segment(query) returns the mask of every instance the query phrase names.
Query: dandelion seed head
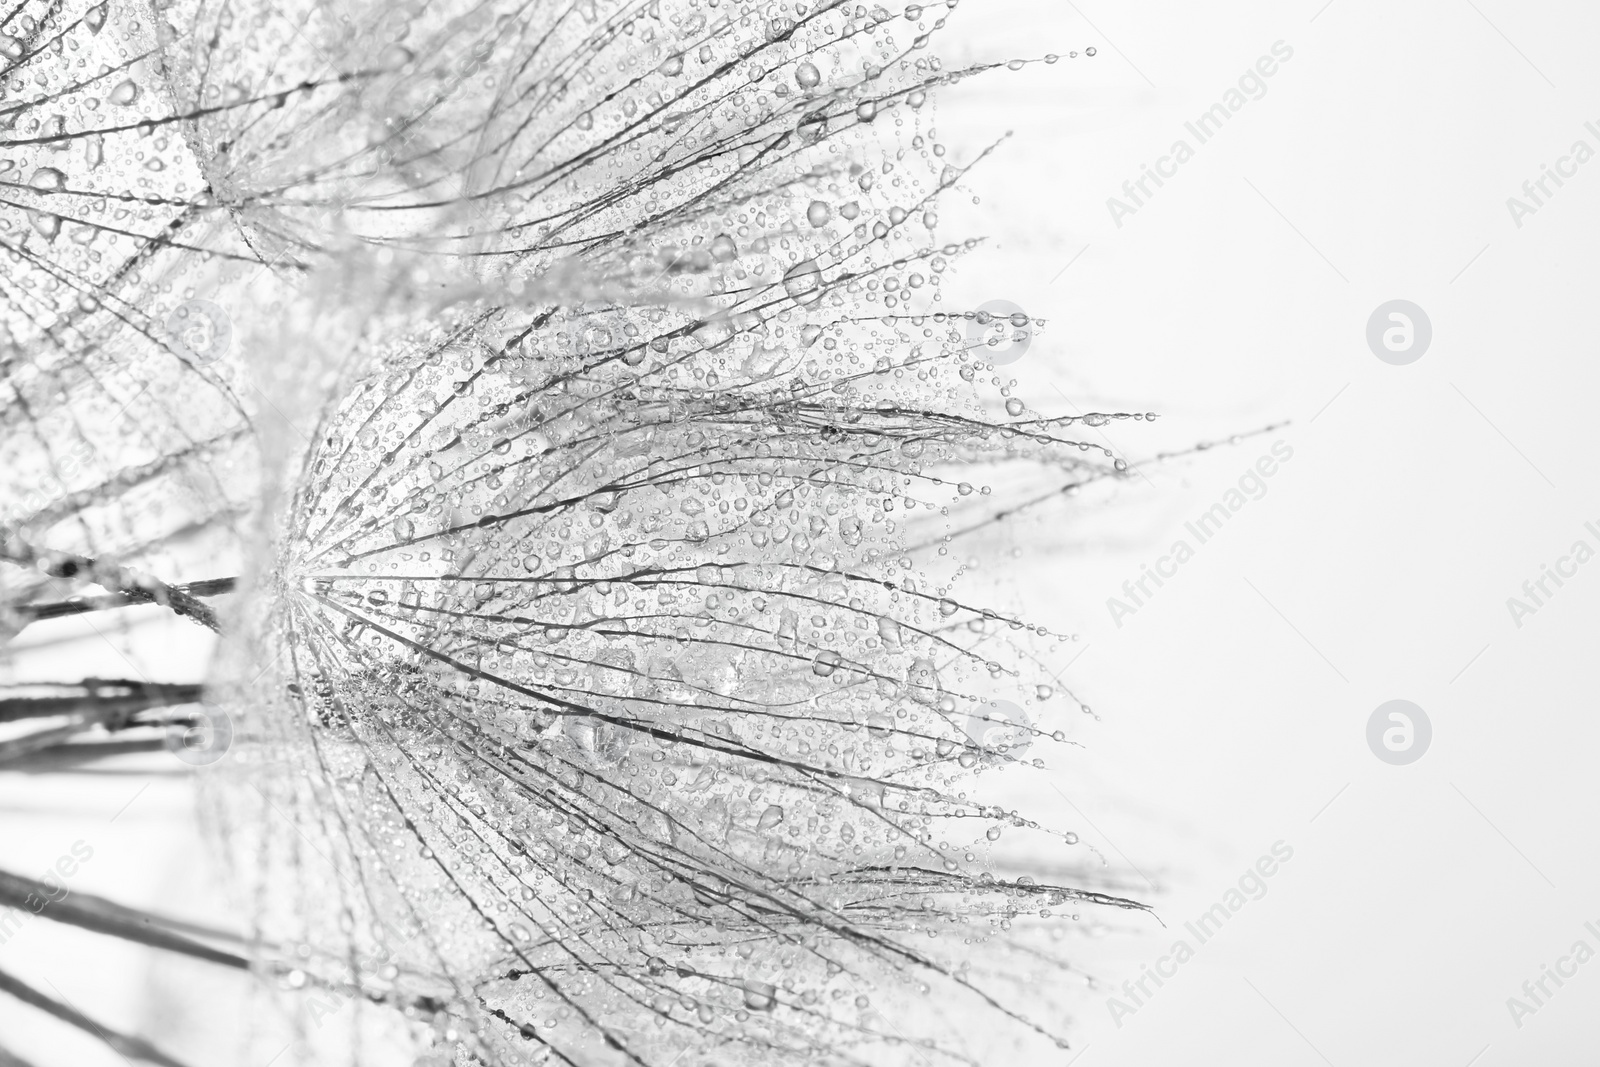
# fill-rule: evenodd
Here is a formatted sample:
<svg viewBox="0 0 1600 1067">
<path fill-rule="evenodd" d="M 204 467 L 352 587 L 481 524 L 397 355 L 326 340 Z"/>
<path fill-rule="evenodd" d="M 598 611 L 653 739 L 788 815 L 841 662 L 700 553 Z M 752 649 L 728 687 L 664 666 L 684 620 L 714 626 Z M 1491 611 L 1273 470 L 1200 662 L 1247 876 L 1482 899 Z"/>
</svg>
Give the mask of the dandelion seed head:
<svg viewBox="0 0 1600 1067">
<path fill-rule="evenodd" d="M 999 810 L 970 795 L 982 773 L 1016 769 L 1041 733 L 1026 714 L 974 731 L 986 708 L 1046 688 L 1032 644 L 1042 635 L 965 594 L 948 541 L 1007 521 L 988 484 L 1030 470 L 1078 485 L 1117 476 L 1119 460 L 997 393 L 992 363 L 941 291 L 945 272 L 974 246 L 939 238 L 937 199 L 960 176 L 931 128 L 936 90 L 963 78 L 926 49 L 936 7 L 589 2 L 552 10 L 412 3 L 335 7 L 296 0 L 268 7 L 27 5 L 0 41 L 7 155 L 0 234 L 17 275 L 0 322 L 18 484 L 53 486 L 6 517 L 7 525 L 86 555 L 249 560 L 253 593 L 219 662 L 236 744 L 206 778 L 217 841 L 248 891 L 265 974 L 301 1028 L 291 1058 L 381 1062 L 397 1047 L 421 1063 L 795 1063 L 962 1058 L 968 1036 L 926 1007 L 930 989 L 1037 1036 L 1059 1028 L 1017 970 L 970 967 L 980 948 L 1014 963 L 1021 925 L 1063 902 L 1132 906 L 1104 893 L 996 879 L 984 858 Z M 51 426 L 84 458 L 64 472 Z M 58 38 L 79 60 L 45 60 Z"/>
</svg>

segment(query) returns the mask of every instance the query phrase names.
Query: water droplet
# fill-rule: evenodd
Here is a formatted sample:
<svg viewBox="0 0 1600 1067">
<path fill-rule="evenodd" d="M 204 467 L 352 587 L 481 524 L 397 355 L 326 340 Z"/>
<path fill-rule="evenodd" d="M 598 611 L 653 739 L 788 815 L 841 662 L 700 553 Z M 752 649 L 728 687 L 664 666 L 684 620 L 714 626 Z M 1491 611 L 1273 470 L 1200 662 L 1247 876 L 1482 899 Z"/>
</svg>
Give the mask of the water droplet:
<svg viewBox="0 0 1600 1067">
<path fill-rule="evenodd" d="M 812 672 L 819 677 L 829 677 L 837 670 L 841 658 L 837 652 L 830 650 L 823 650 L 817 654 L 812 665 Z"/>
<path fill-rule="evenodd" d="M 741 983 L 744 991 L 743 1002 L 746 1008 L 752 1011 L 772 1011 L 776 1000 L 776 988 L 773 984 L 751 980 L 746 980 Z"/>
<path fill-rule="evenodd" d="M 815 259 L 806 259 L 794 265 L 783 275 L 783 284 L 786 292 L 799 304 L 811 304 L 821 297 L 820 287 L 822 282 L 821 269 Z"/>
<path fill-rule="evenodd" d="M 47 167 L 36 168 L 28 184 L 34 189 L 42 193 L 48 194 L 63 190 L 66 186 L 65 175 L 58 169 Z"/>
<path fill-rule="evenodd" d="M 91 7 L 85 12 L 84 20 L 92 32 L 97 34 L 103 27 L 106 21 L 108 4 L 102 3 Z"/>
<path fill-rule="evenodd" d="M 684 66 L 684 57 L 680 54 L 668 57 L 657 69 L 663 75 L 669 77 L 675 77 L 682 73 Z"/>
<path fill-rule="evenodd" d="M 385 71 L 398 71 L 410 64 L 414 58 L 414 53 L 409 49 L 396 43 L 388 46 L 382 50 L 377 59 L 378 69 Z"/>
<path fill-rule="evenodd" d="M 1008 414 L 1014 417 L 1022 415 L 1025 410 L 1025 406 L 1021 400 L 1015 397 L 1007 399 L 1005 404 L 1005 408 Z"/>
<path fill-rule="evenodd" d="M 912 700 L 925 705 L 934 705 L 937 701 L 942 689 L 937 669 L 933 661 L 925 656 L 913 661 L 908 671 L 907 684 L 908 694 Z"/>
<path fill-rule="evenodd" d="M 732 338 L 735 331 L 730 321 L 723 316 L 702 321 L 691 333 L 691 337 L 704 348 L 711 349 L 726 342 Z"/>
<path fill-rule="evenodd" d="M 128 106 L 136 101 L 140 93 L 140 89 L 137 83 L 129 78 L 116 85 L 107 96 L 112 104 L 119 106 Z"/>
<path fill-rule="evenodd" d="M 795 69 L 795 80 L 800 87 L 808 89 L 816 87 L 821 81 L 820 71 L 815 65 L 808 61 L 802 61 Z"/>
<path fill-rule="evenodd" d="M 808 206 L 806 213 L 807 220 L 813 228 L 821 228 L 829 222 L 832 214 L 829 205 L 819 200 L 812 200 Z"/>
<path fill-rule="evenodd" d="M 826 113 L 819 111 L 804 115 L 797 126 L 797 134 L 804 143 L 814 143 L 822 139 L 828 133 L 828 121 Z"/>
<path fill-rule="evenodd" d="M 785 812 L 782 806 L 771 804 L 765 810 L 760 817 L 758 823 L 758 830 L 769 830 L 781 823 L 785 817 Z"/>
</svg>

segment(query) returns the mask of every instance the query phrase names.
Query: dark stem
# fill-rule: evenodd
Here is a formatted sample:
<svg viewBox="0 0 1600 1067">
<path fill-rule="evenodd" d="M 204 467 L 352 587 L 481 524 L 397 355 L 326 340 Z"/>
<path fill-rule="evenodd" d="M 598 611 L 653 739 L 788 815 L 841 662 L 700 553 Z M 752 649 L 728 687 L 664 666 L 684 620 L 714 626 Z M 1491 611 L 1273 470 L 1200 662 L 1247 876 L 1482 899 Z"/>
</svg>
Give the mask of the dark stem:
<svg viewBox="0 0 1600 1067">
<path fill-rule="evenodd" d="M 4 971 L 0 971 L 0 990 L 31 1006 L 92 1035 L 121 1055 L 168 1067 L 186 1067 L 183 1063 L 173 1058 L 143 1039 L 111 1029 L 95 1021 L 67 1004 L 41 993 L 26 983 Z"/>
<path fill-rule="evenodd" d="M 90 678 L 78 683 L 65 684 L 53 683 L 10 688 L 12 693 L 22 688 L 33 691 L 35 695 L 19 696 L 0 695 L 0 723 L 67 715 L 78 715 L 85 725 L 101 725 L 113 730 L 126 726 L 133 715 L 155 708 L 194 703 L 201 700 L 204 688 L 198 684 L 174 684 L 127 680 Z"/>
<path fill-rule="evenodd" d="M 67 579 L 80 578 L 95 582 L 108 590 L 113 598 L 126 598 L 117 603 L 103 603 L 77 610 L 92 610 L 138 603 L 157 603 L 214 631 L 221 631 L 215 612 L 198 597 L 229 591 L 236 585 L 233 578 L 216 579 L 193 583 L 194 587 L 168 585 L 151 576 L 91 558 L 63 552 L 40 550 L 14 535 L 0 541 L 0 560 L 26 567 L 34 567 L 49 577 Z M 10 609 L 28 621 L 28 605 Z M 57 614 L 75 614 L 75 610 L 62 610 Z"/>
<path fill-rule="evenodd" d="M 127 907 L 97 896 L 77 892 L 53 901 L 64 889 L 31 878 L 0 871 L 0 905 L 19 909 L 61 923 L 241 970 L 250 968 L 248 961 L 239 955 L 214 948 L 187 935 L 193 934 L 219 940 L 238 941 L 233 935 Z"/>
</svg>

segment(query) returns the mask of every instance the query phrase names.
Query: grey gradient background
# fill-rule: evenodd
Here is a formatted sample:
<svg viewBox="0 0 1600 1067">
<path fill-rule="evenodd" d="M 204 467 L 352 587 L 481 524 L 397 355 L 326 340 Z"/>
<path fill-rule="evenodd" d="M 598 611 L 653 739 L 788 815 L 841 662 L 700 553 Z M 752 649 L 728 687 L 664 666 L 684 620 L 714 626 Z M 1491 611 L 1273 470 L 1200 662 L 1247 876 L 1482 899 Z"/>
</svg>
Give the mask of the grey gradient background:
<svg viewBox="0 0 1600 1067">
<path fill-rule="evenodd" d="M 945 209 L 946 232 L 992 236 L 949 280 L 952 307 L 1006 298 L 1048 321 L 1025 358 L 1004 370 L 1038 411 L 1158 410 L 1157 424 L 1115 423 L 1106 441 L 1133 460 L 1289 420 L 1288 427 L 1189 459 L 1153 464 L 1066 525 L 1014 581 L 1014 595 L 1050 627 L 1082 635 L 1068 678 L 1102 721 L 1050 711 L 1086 747 L 1032 803 L 1149 889 L 1162 919 L 1083 947 L 1085 963 L 1112 988 L 1152 962 L 1279 839 L 1294 857 L 1135 1014 L 1115 1023 L 1101 991 L 1063 991 L 1079 1016 L 1068 1061 L 1091 1067 L 1169 1063 L 1444 1066 L 1590 1063 L 1600 1035 L 1600 960 L 1591 961 L 1518 1028 L 1505 1003 L 1581 937 L 1600 951 L 1600 861 L 1594 699 L 1600 560 L 1590 562 L 1519 629 L 1505 602 L 1580 537 L 1600 513 L 1594 445 L 1596 237 L 1600 232 L 1600 159 L 1592 160 L 1518 228 L 1505 203 L 1580 138 L 1600 152 L 1600 70 L 1592 61 L 1600 8 L 1477 0 L 1412 3 L 967 3 L 938 48 L 951 64 L 1097 49 L 1097 56 L 995 73 L 944 94 L 935 122 L 959 163 L 1006 130 L 1015 135 L 962 185 L 981 202 Z M 34 874 L 83 837 L 97 849 L 73 887 L 201 916 L 220 908 L 198 851 L 183 778 L 110 776 L 90 790 L 46 778 L 0 775 L 0 811 L 10 866 Z M 0 960 L 132 1027 L 182 996 L 114 980 L 144 958 L 38 922 L 0 949 Z M 1135 615 L 1117 626 L 1104 606 L 1279 439 L 1295 456 Z M 1105 203 L 1160 155 L 1280 39 L 1294 57 L 1135 214 L 1116 226 Z M 1371 710 L 1396 697 L 1417 702 L 1433 721 L 1431 750 L 1410 766 L 1385 765 L 1365 745 Z M 1364 342 L 1369 313 L 1392 298 L 1415 301 L 1432 320 L 1432 348 L 1408 367 L 1379 362 Z M 97 643 L 109 675 L 199 637 L 180 621 L 156 619 Z M 14 1005 L 0 1001 L 0 1033 L 49 1062 L 121 1062 L 60 1030 L 38 1045 Z"/>
<path fill-rule="evenodd" d="M 990 172 L 971 181 L 992 247 L 960 272 L 953 295 L 1008 298 L 1048 321 L 1025 358 L 1007 369 L 1038 410 L 1160 410 L 1155 429 L 1116 424 L 1114 444 L 1135 458 L 1291 419 L 1285 430 L 1144 471 L 1104 512 L 1063 529 L 1060 553 L 1030 576 L 1061 624 L 1088 642 L 1070 674 L 1105 720 L 1074 734 L 1090 751 L 1062 776 L 1058 812 L 1108 855 L 1159 882 L 1161 918 L 1138 943 L 1103 946 L 1107 984 L 1138 976 L 1277 839 L 1292 845 L 1295 857 L 1134 1015 L 1114 1023 L 1103 992 L 1083 1009 L 1078 1050 L 1086 1067 L 1162 1063 L 1476 1065 L 1591 1063 L 1600 1025 L 1600 961 L 1590 961 L 1518 1028 L 1505 1002 L 1572 946 L 1600 916 L 1594 665 L 1600 562 L 1592 561 L 1517 628 L 1505 602 L 1571 546 L 1600 515 L 1592 410 L 1596 393 L 1593 323 L 1600 160 L 1592 160 L 1518 227 L 1505 202 L 1581 138 L 1599 152 L 1600 76 L 1591 59 L 1600 10 L 1575 3 L 1277 3 L 1000 4 L 973 20 L 972 59 L 1010 58 L 1021 39 L 1053 52 L 1094 43 L 1099 55 L 1007 74 L 942 106 L 949 141 L 1015 130 Z M 1295 456 L 1120 629 L 1104 606 L 1279 438 Z M 1430 751 L 1409 767 L 1383 764 L 1365 746 L 1367 716 L 1395 697 L 1420 704 L 1434 725 Z M 1421 305 L 1434 326 L 1430 351 L 1408 367 L 1381 363 L 1364 342 L 1368 315 L 1397 297 Z M 1294 54 L 1205 145 L 1184 130 L 1280 39 Z M 1120 228 L 1105 203 L 1182 136 L 1197 150 Z"/>
</svg>

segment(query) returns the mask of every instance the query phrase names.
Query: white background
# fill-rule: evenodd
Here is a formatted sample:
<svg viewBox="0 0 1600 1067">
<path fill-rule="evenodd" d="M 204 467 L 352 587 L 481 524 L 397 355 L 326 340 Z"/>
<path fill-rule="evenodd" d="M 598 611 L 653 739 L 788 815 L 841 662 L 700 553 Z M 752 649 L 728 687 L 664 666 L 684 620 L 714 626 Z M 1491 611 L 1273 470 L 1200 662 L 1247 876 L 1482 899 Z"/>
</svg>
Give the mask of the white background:
<svg viewBox="0 0 1600 1067">
<path fill-rule="evenodd" d="M 1295 857 L 1136 1014 L 1114 1025 L 1102 991 L 1063 990 L 1080 1017 L 1066 1061 L 1093 1067 L 1163 1063 L 1430 1065 L 1580 1064 L 1600 1037 L 1600 961 L 1593 961 L 1518 1029 L 1505 1002 L 1581 937 L 1600 913 L 1592 653 L 1600 561 L 1586 567 L 1518 629 L 1505 601 L 1571 545 L 1600 514 L 1593 457 L 1593 289 L 1600 160 L 1589 163 L 1518 229 L 1505 201 L 1571 146 L 1600 115 L 1600 72 L 1591 61 L 1600 8 L 1487 0 L 1410 3 L 967 3 L 938 47 L 950 64 L 1097 49 L 1097 56 L 989 74 L 943 95 L 935 121 L 960 163 L 1007 130 L 1015 135 L 962 185 L 982 202 L 945 213 L 946 233 L 992 235 L 950 281 L 952 307 L 1007 298 L 1048 323 L 1011 376 L 1038 411 L 1156 410 L 1158 424 L 1116 423 L 1107 441 L 1133 460 L 1289 420 L 1292 426 L 1193 458 L 1155 464 L 1058 530 L 1057 550 L 1029 566 L 1015 586 L 1051 628 L 1079 632 L 1082 654 L 1066 677 L 1102 718 L 1055 713 L 1088 749 L 1063 769 L 1041 812 L 1105 854 L 1168 924 L 1086 946 L 1087 962 L 1109 987 L 1136 975 L 1280 838 Z M 0 775 L 6 865 L 35 875 L 81 837 L 97 849 L 73 887 L 184 914 L 216 909 L 180 780 L 133 775 L 84 786 Z M 165 1010 L 159 988 L 126 988 L 138 957 L 40 922 L 0 949 L 6 967 L 50 975 L 66 996 L 131 1029 Z M 1115 626 L 1104 601 L 1155 559 L 1277 439 L 1290 443 L 1295 457 L 1134 616 Z M 1294 52 L 1253 99 L 1120 229 L 1105 202 L 1158 157 L 1280 39 Z M 1433 745 L 1417 764 L 1389 767 L 1366 748 L 1365 722 L 1380 702 L 1415 700 L 1433 720 Z M 1368 314 L 1395 297 L 1419 303 L 1434 326 L 1430 351 L 1409 367 L 1380 363 L 1364 342 Z M 120 1061 L 31 1024 L 0 1002 L 0 1034 L 44 1063 Z"/>
<path fill-rule="evenodd" d="M 1027 577 L 1055 622 L 1088 642 L 1069 677 L 1104 720 L 1073 735 L 1091 747 L 1062 778 L 1058 815 L 1117 864 L 1149 875 L 1166 929 L 1095 948 L 1096 969 L 1109 984 L 1139 975 L 1277 839 L 1294 847 L 1294 858 L 1136 1014 L 1114 1025 L 1102 991 L 1085 1005 L 1075 1045 L 1085 1067 L 1163 1063 L 1484 1065 L 1591 1063 L 1600 1025 L 1600 962 L 1590 962 L 1518 1029 L 1505 1002 L 1571 946 L 1600 915 L 1593 683 L 1600 562 L 1591 562 L 1518 629 L 1505 602 L 1571 546 L 1600 515 L 1594 457 L 1592 301 L 1600 161 L 1592 161 L 1517 228 L 1505 202 L 1568 150 L 1600 112 L 1592 53 L 1600 11 L 1580 4 L 1310 2 L 962 5 L 964 53 L 988 61 L 1096 45 L 1098 56 L 992 75 L 942 103 L 941 134 L 954 145 L 1016 132 L 967 184 L 983 201 L 973 211 L 999 243 L 965 263 L 950 294 L 971 303 L 1007 298 L 1048 322 L 1024 358 L 1007 369 L 1039 411 L 1159 410 L 1157 426 L 1114 424 L 1114 445 L 1136 458 L 1292 419 L 1291 427 L 1189 460 L 1149 466 L 1105 508 L 1060 531 L 1061 554 Z M 1155 559 L 1278 438 L 1295 456 L 1142 610 L 1116 627 L 1104 601 Z M 1252 99 L 1119 229 L 1105 203 L 1170 145 L 1280 39 L 1295 51 Z M 1435 728 L 1430 751 L 1409 767 L 1380 763 L 1364 742 L 1370 712 L 1393 697 L 1419 703 Z M 1368 315 L 1396 297 L 1420 304 L 1433 323 L 1432 347 L 1409 367 L 1380 363 L 1364 342 Z"/>
</svg>

